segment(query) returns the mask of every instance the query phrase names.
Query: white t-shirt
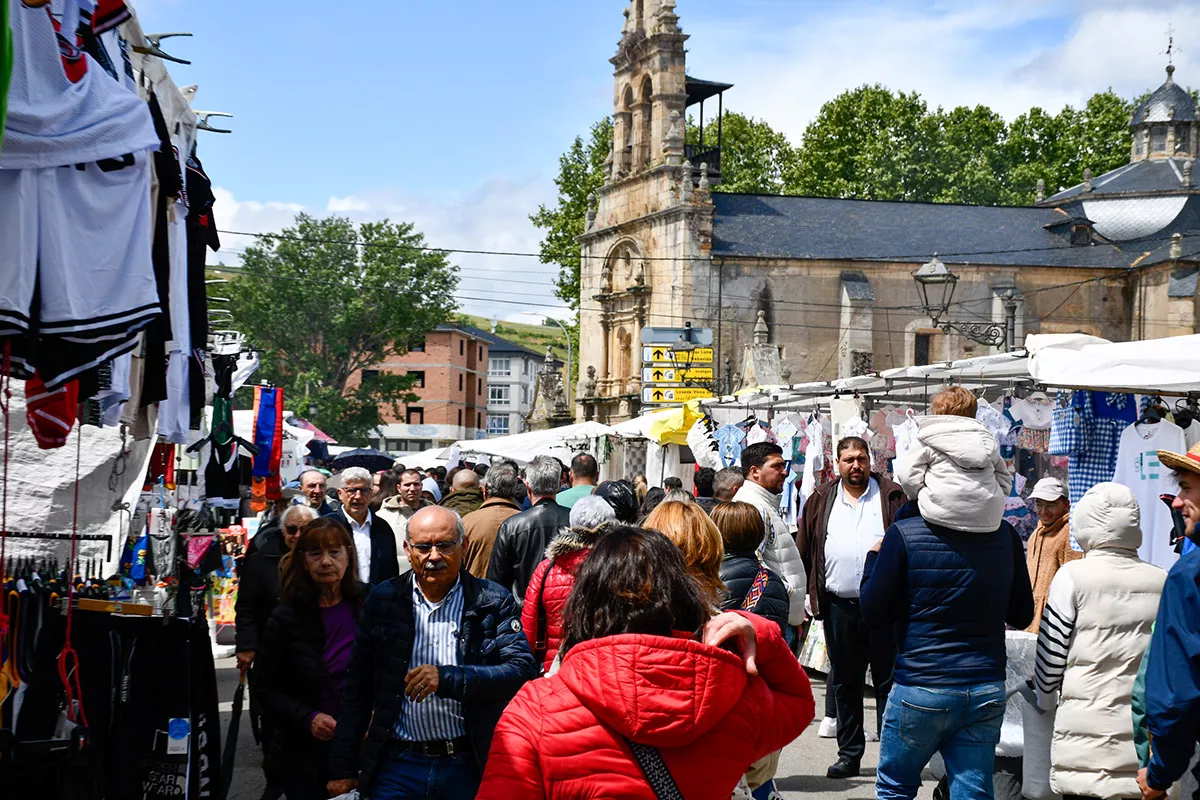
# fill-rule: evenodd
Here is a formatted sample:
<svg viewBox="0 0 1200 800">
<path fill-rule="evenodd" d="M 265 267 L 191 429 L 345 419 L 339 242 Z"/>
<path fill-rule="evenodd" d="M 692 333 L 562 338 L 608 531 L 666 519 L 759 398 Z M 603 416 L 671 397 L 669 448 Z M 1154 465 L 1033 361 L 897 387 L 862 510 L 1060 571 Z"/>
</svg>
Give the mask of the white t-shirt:
<svg viewBox="0 0 1200 800">
<path fill-rule="evenodd" d="M 1200 441 L 1200 420 L 1193 419 L 1190 423 L 1188 427 L 1183 429 L 1184 431 L 1186 445 L 1189 450 Z"/>
<path fill-rule="evenodd" d="M 343 509 L 343 515 L 350 526 L 358 560 L 358 577 L 361 583 L 369 583 L 371 564 L 372 546 L 370 533 L 373 519 L 372 512 L 368 510 L 364 522 L 360 525 Z"/>
<path fill-rule="evenodd" d="M 1143 541 L 1137 553 L 1141 559 L 1167 570 L 1179 559 L 1169 544 L 1173 523 L 1169 507 L 1159 499 L 1161 494 L 1178 494 L 1179 488 L 1171 470 L 1162 465 L 1156 451 L 1186 452 L 1184 430 L 1169 421 L 1164 420 L 1157 423 L 1131 425 L 1122 432 L 1119 443 L 1117 463 L 1113 480 L 1130 488 L 1140 506 Z"/>
<path fill-rule="evenodd" d="M 148 105 L 119 81 L 114 81 L 97 62 L 79 48 L 76 35 L 80 20 L 79 0 L 52 0 L 49 6 L 32 8 L 17 0 L 2 0 L 8 3 L 16 57 L 8 97 L 7 121 L 0 153 L 0 169 L 42 168 L 97 161 L 159 148 Z M 54 30 L 57 22 L 62 34 Z"/>
<path fill-rule="evenodd" d="M 884 536 L 884 530 L 879 485 L 873 477 L 866 491 L 856 502 L 845 493 L 843 484 L 839 484 L 832 502 L 825 543 L 826 588 L 832 594 L 845 598 L 859 598 L 866 555 L 877 541 Z"/>
</svg>

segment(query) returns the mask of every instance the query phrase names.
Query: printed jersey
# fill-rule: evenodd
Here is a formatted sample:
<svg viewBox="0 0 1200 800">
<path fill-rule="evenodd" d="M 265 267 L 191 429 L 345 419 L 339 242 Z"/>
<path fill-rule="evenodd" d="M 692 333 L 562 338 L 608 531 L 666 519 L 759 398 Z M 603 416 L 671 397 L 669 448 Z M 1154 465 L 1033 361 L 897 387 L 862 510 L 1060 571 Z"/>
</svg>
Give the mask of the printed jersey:
<svg viewBox="0 0 1200 800">
<path fill-rule="evenodd" d="M 158 142 L 146 103 L 122 83 L 112 79 L 83 49 L 83 40 L 78 34 L 81 18 L 81 0 L 52 0 L 47 6 L 32 8 L 20 0 L 0 0 L 8 4 L 14 51 L 22 56 L 15 60 L 8 97 L 7 122 L 0 154 L 0 169 L 29 169 L 99 161 L 157 148 Z M 92 26 L 99 20 L 101 28 L 117 23 L 125 13 L 123 5 L 106 1 L 97 6 Z"/>
</svg>

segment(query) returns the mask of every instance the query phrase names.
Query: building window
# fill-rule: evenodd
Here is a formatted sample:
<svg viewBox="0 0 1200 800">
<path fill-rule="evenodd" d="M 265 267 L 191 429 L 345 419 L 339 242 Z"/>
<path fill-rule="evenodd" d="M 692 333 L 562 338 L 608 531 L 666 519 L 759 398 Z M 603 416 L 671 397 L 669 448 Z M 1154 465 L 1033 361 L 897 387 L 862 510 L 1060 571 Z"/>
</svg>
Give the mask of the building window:
<svg viewBox="0 0 1200 800">
<path fill-rule="evenodd" d="M 499 406 L 501 407 L 508 406 L 510 402 L 510 386 L 504 385 L 502 386 L 489 386 L 488 401 L 489 406 Z"/>
<path fill-rule="evenodd" d="M 480 429 L 483 425 L 482 412 L 477 412 L 476 427 Z"/>
<path fill-rule="evenodd" d="M 489 414 L 487 418 L 487 425 L 486 432 L 490 435 L 507 435 L 510 431 L 510 423 L 508 415 L 495 415 Z"/>
<path fill-rule="evenodd" d="M 493 357 L 489 359 L 488 377 L 509 377 L 511 374 L 511 358 L 504 358 Z"/>
<path fill-rule="evenodd" d="M 481 360 L 484 358 L 484 351 L 482 345 L 479 346 L 478 355 L 478 359 Z"/>
<path fill-rule="evenodd" d="M 928 333 L 916 333 L 914 341 L 914 351 L 913 366 L 920 366 L 931 364 L 932 334 Z"/>
<path fill-rule="evenodd" d="M 1167 129 L 1166 125 L 1155 125 L 1151 128 L 1150 137 L 1150 153 L 1164 153 L 1166 150 L 1167 134 Z"/>
<path fill-rule="evenodd" d="M 1091 244 L 1091 227 L 1085 224 L 1073 225 L 1071 229 L 1070 241 L 1071 245 L 1076 246 L 1087 245 Z"/>
<path fill-rule="evenodd" d="M 464 376 L 461 372 L 458 376 L 458 388 L 460 392 L 464 390 Z"/>
<path fill-rule="evenodd" d="M 365 369 L 361 371 L 361 382 L 365 384 L 366 383 L 377 378 L 379 374 L 379 370 L 373 369 Z"/>
<path fill-rule="evenodd" d="M 460 340 L 460 356 L 465 354 L 465 342 L 464 340 Z"/>
<path fill-rule="evenodd" d="M 408 371 L 407 375 L 413 379 L 412 388 L 425 388 L 425 371 Z"/>
<path fill-rule="evenodd" d="M 482 379 L 480 378 L 478 379 L 477 380 L 477 394 L 482 394 Z"/>
<path fill-rule="evenodd" d="M 410 344 L 409 351 L 412 352 L 425 352 L 425 338 L 421 337 L 420 339 L 415 340 Z"/>
<path fill-rule="evenodd" d="M 416 407 L 410 406 L 406 408 L 406 424 L 411 425 L 424 425 L 423 411 L 423 407 Z"/>
<path fill-rule="evenodd" d="M 463 420 L 463 410 L 458 408 L 457 415 L 457 425 L 462 428 Z"/>
<path fill-rule="evenodd" d="M 1185 124 L 1175 125 L 1175 143 L 1174 145 L 1175 153 L 1182 153 L 1190 151 L 1189 140 L 1189 127 Z"/>
</svg>

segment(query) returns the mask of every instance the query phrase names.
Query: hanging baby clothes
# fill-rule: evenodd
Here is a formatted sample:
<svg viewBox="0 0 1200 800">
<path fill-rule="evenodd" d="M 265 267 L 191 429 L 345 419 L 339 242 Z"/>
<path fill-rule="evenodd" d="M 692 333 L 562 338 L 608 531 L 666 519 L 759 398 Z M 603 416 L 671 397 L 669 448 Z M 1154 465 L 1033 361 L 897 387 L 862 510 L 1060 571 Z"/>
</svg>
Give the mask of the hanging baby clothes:
<svg viewBox="0 0 1200 800">
<path fill-rule="evenodd" d="M 916 420 L 911 415 L 905 415 L 903 421 L 896 424 L 892 428 L 895 440 L 896 458 L 901 458 L 915 445 L 918 428 Z"/>
<path fill-rule="evenodd" d="M 793 448 L 793 439 L 799 431 L 798 427 L 792 418 L 792 414 L 779 414 L 773 421 L 773 427 L 778 445 L 783 449 L 785 460 L 792 460 Z"/>
<path fill-rule="evenodd" d="M 719 448 L 718 453 L 723 467 L 740 466 L 740 458 L 746 434 L 740 426 L 729 424 L 719 428 L 713 433 Z"/>
<path fill-rule="evenodd" d="M 818 484 L 817 479 L 820 472 L 823 467 L 824 435 L 823 428 L 819 419 L 814 419 L 805 427 L 805 436 L 808 442 L 806 450 L 800 493 L 804 500 L 811 496 Z"/>
<path fill-rule="evenodd" d="M 1027 399 L 1013 399 L 1008 411 L 1009 415 L 1022 426 L 1018 432 L 1016 446 L 1031 452 L 1044 453 L 1049 449 L 1050 430 L 1053 414 L 1053 404 L 1046 398 L 1029 398 Z"/>
<path fill-rule="evenodd" d="M 830 401 L 830 418 L 832 422 L 832 437 L 835 445 L 848 435 L 856 435 L 845 433 L 844 427 L 855 420 L 861 422 L 862 413 L 860 401 L 855 397 L 845 398 L 836 397 Z"/>
<path fill-rule="evenodd" d="M 1169 571 L 1178 558 L 1170 543 L 1173 527 L 1172 514 L 1167 505 L 1159 499 L 1162 494 L 1178 494 L 1179 486 L 1172 471 L 1161 464 L 1157 454 L 1159 450 L 1186 452 L 1186 441 L 1182 428 L 1163 419 L 1156 423 L 1141 423 L 1128 426 L 1120 435 L 1116 467 L 1113 480 L 1130 488 L 1137 499 L 1141 510 L 1142 543 L 1138 550 L 1139 558 Z"/>
</svg>

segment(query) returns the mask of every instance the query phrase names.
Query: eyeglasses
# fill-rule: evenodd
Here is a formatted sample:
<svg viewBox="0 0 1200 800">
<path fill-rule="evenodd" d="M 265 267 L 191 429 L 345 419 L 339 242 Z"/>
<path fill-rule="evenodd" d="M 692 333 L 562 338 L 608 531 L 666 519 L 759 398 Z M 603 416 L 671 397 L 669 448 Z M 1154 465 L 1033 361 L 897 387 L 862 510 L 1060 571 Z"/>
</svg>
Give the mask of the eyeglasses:
<svg viewBox="0 0 1200 800">
<path fill-rule="evenodd" d="M 423 543 L 419 544 L 409 542 L 408 544 L 411 549 L 422 555 L 429 555 L 435 547 L 441 555 L 450 555 L 461 543 L 457 541 L 443 541 L 430 544 Z"/>
<path fill-rule="evenodd" d="M 372 487 L 344 487 L 341 489 L 350 495 L 361 494 L 367 494 L 372 491 Z"/>
<path fill-rule="evenodd" d="M 299 525 L 289 525 L 284 527 L 287 534 L 298 534 L 301 530 L 303 526 Z"/>
</svg>

